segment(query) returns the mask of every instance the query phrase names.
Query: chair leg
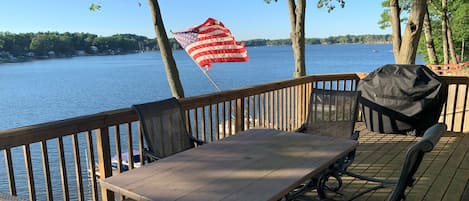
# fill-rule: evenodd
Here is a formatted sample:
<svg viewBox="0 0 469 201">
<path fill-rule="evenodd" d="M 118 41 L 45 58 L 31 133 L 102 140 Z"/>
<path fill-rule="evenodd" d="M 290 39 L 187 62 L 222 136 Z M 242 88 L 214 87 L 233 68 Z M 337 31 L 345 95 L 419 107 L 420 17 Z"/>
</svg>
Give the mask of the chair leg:
<svg viewBox="0 0 469 201">
<path fill-rule="evenodd" d="M 377 179 L 379 178 L 370 177 L 362 175 L 357 174 L 352 172 L 346 171 L 344 171 L 343 174 L 362 180 L 364 180 L 374 182 L 386 184 L 396 184 L 397 182 L 398 181 L 391 180 Z"/>
</svg>

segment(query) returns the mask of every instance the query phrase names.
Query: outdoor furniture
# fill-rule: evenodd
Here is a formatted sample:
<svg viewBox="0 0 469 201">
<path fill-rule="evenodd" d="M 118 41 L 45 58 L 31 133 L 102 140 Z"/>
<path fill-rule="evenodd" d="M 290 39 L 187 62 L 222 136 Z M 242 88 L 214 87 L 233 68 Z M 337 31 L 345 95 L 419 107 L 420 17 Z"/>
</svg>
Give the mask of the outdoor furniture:
<svg viewBox="0 0 469 201">
<path fill-rule="evenodd" d="M 352 140 L 316 135 L 308 135 L 271 129 L 251 129 L 212 143 L 206 144 L 195 149 L 191 149 L 172 155 L 153 163 L 105 179 L 99 184 L 107 189 L 135 200 L 164 200 L 168 201 L 175 200 L 181 201 L 190 200 L 194 201 L 219 200 L 229 201 L 233 200 L 254 200 L 259 201 L 268 200 L 277 201 L 300 184 L 322 172 L 357 146 L 358 142 Z"/>
<path fill-rule="evenodd" d="M 387 200 L 390 201 L 396 201 L 400 200 L 405 199 L 405 191 L 407 187 L 411 187 L 415 180 L 414 174 L 418 169 L 423 158 L 426 153 L 432 151 L 435 146 L 438 142 L 441 137 L 446 131 L 446 125 L 442 123 L 438 123 L 427 129 L 424 134 L 422 138 L 416 143 L 411 146 L 407 151 L 406 155 L 400 174 L 399 179 L 396 181 L 379 179 L 356 174 L 351 172 L 345 171 L 344 173 L 350 176 L 360 179 L 379 183 L 377 186 L 370 188 L 355 195 L 348 200 L 356 199 L 365 194 L 376 190 L 382 188 L 393 186 L 393 191 L 389 196 Z"/>
<path fill-rule="evenodd" d="M 145 154 L 152 160 L 157 160 L 188 149 L 194 148 L 195 144 L 202 145 L 203 141 L 198 140 L 188 133 L 181 108 L 180 104 L 176 98 L 171 98 L 169 99 L 141 104 L 133 105 L 132 107 L 137 113 L 139 117 L 141 126 L 141 131 L 143 134 L 147 143 L 148 150 L 145 150 Z"/>
<path fill-rule="evenodd" d="M 311 95 L 307 119 L 297 131 L 310 134 L 319 135 L 331 136 L 340 138 L 358 140 L 359 132 L 354 130 L 357 116 L 357 107 L 358 99 L 360 95 L 360 91 L 343 91 L 319 89 L 313 89 Z M 340 160 L 332 166 L 318 178 L 315 178 L 308 184 L 301 187 L 305 189 L 297 189 L 294 194 L 298 194 L 311 188 L 317 188 L 319 196 L 322 198 L 327 198 L 326 190 L 337 192 L 341 189 L 342 183 L 341 174 L 353 161 L 355 157 L 355 150 L 352 150 L 348 155 Z M 330 177 L 335 178 L 336 182 L 331 182 Z"/>
<path fill-rule="evenodd" d="M 343 91 L 319 89 L 313 88 L 311 95 L 307 119 L 297 131 L 299 132 L 312 134 L 332 136 L 346 138 L 354 138 L 358 139 L 358 133 L 353 133 L 357 115 L 357 109 L 358 97 L 360 96 L 360 92 L 356 91 Z"/>
</svg>

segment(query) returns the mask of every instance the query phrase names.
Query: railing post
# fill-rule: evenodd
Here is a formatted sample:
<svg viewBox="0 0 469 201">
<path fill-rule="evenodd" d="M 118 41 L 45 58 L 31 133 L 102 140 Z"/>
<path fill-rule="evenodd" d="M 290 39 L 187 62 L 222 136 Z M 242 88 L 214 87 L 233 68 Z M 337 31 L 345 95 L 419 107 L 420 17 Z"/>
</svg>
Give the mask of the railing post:
<svg viewBox="0 0 469 201">
<path fill-rule="evenodd" d="M 244 111 L 244 98 L 238 98 L 240 99 L 236 99 L 235 117 L 235 133 L 239 132 L 244 130 L 244 116 L 245 118 Z"/>
<path fill-rule="evenodd" d="M 97 146 L 98 162 L 98 166 L 100 178 L 100 180 L 103 180 L 108 177 L 112 176 L 111 158 L 110 149 L 109 133 L 108 128 L 99 128 L 101 129 L 97 129 L 96 134 Z M 114 200 L 114 193 L 105 189 L 104 187 L 101 187 L 101 190 L 102 200 Z"/>
</svg>

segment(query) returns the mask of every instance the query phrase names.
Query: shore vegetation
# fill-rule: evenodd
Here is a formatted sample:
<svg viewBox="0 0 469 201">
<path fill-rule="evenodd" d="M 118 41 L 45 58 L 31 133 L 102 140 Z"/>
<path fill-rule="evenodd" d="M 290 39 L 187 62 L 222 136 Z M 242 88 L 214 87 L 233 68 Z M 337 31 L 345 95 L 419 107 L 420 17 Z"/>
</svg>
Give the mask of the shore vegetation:
<svg viewBox="0 0 469 201">
<path fill-rule="evenodd" d="M 100 36 L 90 33 L 71 33 L 67 32 L 63 33 L 53 32 L 23 33 L 0 32 L 0 63 L 5 62 L 19 62 L 37 59 L 57 58 L 77 56 L 107 55 L 124 54 L 160 50 L 155 39 L 133 34 L 117 34 L 110 36 Z M 343 36 L 333 36 L 325 38 L 306 38 L 305 43 L 307 45 L 349 44 L 359 43 L 368 44 L 376 44 L 391 43 L 391 35 L 347 35 Z M 291 39 L 253 39 L 242 41 L 248 46 L 266 46 L 291 45 Z M 169 39 L 170 46 L 173 50 L 177 49 L 181 49 L 180 45 L 172 38 Z"/>
</svg>

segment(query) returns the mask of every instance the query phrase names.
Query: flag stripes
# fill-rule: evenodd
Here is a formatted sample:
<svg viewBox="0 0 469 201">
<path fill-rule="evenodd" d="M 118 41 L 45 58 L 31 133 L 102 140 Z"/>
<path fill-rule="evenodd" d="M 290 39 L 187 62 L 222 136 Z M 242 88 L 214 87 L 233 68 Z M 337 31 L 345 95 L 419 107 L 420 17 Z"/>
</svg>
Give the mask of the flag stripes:
<svg viewBox="0 0 469 201">
<path fill-rule="evenodd" d="M 230 31 L 219 21 L 212 18 L 209 18 L 202 24 L 183 31 L 173 33 L 174 37 L 179 43 L 200 67 L 204 67 L 211 68 L 211 63 L 224 62 L 240 62 L 247 61 L 248 57 L 246 49 L 244 45 L 235 41 Z"/>
</svg>

